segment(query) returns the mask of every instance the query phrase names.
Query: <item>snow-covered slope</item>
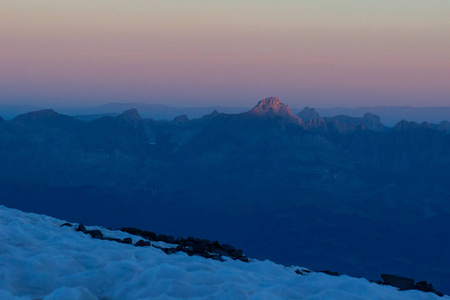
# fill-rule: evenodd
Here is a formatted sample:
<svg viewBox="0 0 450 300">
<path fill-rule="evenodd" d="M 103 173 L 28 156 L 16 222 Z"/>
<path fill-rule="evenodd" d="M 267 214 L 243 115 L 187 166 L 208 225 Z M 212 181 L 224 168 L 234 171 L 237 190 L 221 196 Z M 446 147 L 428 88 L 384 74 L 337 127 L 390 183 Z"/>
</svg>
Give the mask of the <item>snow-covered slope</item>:
<svg viewBox="0 0 450 300">
<path fill-rule="evenodd" d="M 173 255 L 167 255 L 162 251 L 153 247 L 140 247 L 103 240 L 92 239 L 90 235 L 75 231 L 74 227 L 59 227 L 65 222 L 48 216 L 22 212 L 0 206 L 0 299 L 168 299 L 450 299 L 447 295 L 441 298 L 434 294 L 417 291 L 397 291 L 395 287 L 381 286 L 367 281 L 346 276 L 331 276 L 321 273 L 314 273 L 304 276 L 294 273 L 299 267 L 287 267 L 268 261 L 253 261 L 249 263 L 228 259 L 224 262 L 188 255 L 180 252 Z M 116 238 L 132 237 L 134 242 L 141 239 L 123 232 L 113 231 L 97 227 L 91 227 L 87 229 L 100 229 L 105 236 Z"/>
</svg>

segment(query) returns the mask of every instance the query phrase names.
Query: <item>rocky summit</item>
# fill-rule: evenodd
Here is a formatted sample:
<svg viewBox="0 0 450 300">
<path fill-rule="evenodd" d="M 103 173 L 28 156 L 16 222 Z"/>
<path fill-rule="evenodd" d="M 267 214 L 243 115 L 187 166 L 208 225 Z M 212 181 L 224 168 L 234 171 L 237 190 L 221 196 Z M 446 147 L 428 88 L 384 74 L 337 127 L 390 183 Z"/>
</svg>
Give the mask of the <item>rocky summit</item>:
<svg viewBox="0 0 450 300">
<path fill-rule="evenodd" d="M 297 114 L 297 116 L 301 118 L 304 122 L 308 122 L 312 120 L 318 119 L 320 118 L 320 114 L 313 108 L 305 107 L 304 109 Z"/>
<path fill-rule="evenodd" d="M 269 97 L 258 102 L 258 104 L 248 113 L 269 118 L 279 117 L 287 121 L 296 123 L 301 124 L 303 123 L 299 117 L 294 115 L 288 105 L 283 104 L 277 97 Z"/>
</svg>

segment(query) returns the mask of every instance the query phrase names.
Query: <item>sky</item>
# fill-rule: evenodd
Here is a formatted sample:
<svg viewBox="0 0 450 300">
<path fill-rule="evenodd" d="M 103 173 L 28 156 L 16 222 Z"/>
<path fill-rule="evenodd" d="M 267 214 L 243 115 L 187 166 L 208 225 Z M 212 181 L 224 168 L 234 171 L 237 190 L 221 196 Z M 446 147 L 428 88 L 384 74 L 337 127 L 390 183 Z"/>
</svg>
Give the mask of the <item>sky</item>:
<svg viewBox="0 0 450 300">
<path fill-rule="evenodd" d="M 0 0 L 0 104 L 25 104 L 63 106 L 87 106 L 113 102 L 137 102 L 158 103 L 177 106 L 253 106 L 258 100 L 271 96 L 277 96 L 292 107 L 307 105 L 313 107 L 398 105 L 419 106 L 450 106 L 450 0 L 313 0 L 229 0 L 225 1 L 181 0 L 76 0 Z"/>
</svg>

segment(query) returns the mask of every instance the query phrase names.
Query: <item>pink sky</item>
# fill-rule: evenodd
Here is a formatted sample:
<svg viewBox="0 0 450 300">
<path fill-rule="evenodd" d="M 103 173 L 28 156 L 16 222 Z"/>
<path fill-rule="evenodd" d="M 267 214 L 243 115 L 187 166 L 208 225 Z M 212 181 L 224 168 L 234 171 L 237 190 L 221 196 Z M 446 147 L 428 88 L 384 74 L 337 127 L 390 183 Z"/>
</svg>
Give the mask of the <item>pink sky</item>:
<svg viewBox="0 0 450 300">
<path fill-rule="evenodd" d="M 227 1 L 153 1 L 131 0 L 66 1 L 62 0 L 19 1 L 3 4 L 0 13 L 0 104 L 22 103 L 78 106 L 120 101 L 159 103 L 188 106 L 203 105 L 248 106 L 265 97 L 274 95 L 293 106 L 368 106 L 383 105 L 450 106 L 450 1 L 366 1 L 346 0 L 337 2 L 329 0 L 307 1 Z"/>
</svg>

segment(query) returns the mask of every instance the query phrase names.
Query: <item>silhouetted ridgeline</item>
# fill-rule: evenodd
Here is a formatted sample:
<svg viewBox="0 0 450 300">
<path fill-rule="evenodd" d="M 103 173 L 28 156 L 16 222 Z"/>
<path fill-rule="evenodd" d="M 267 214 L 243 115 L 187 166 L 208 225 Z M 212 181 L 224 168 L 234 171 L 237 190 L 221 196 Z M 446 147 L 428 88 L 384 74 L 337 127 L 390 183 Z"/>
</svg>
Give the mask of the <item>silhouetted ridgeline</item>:
<svg viewBox="0 0 450 300">
<path fill-rule="evenodd" d="M 85 121 L 48 110 L 27 113 L 8 121 L 0 120 L 0 203 L 8 206 L 76 221 L 114 227 L 127 225 L 182 236 L 194 233 L 204 238 L 216 238 L 245 249 L 250 257 L 266 258 L 285 264 L 307 265 L 317 269 L 331 269 L 351 275 L 377 279 L 382 272 L 432 281 L 438 290 L 450 292 L 450 197 L 450 123 L 430 124 L 401 121 L 394 127 L 385 127 L 376 115 L 368 113 L 359 118 L 343 116 L 322 118 L 314 109 L 306 109 L 296 115 L 276 98 L 268 98 L 257 104 L 253 110 L 238 114 L 211 113 L 193 121 L 182 115 L 171 121 L 143 120 L 135 109 L 116 116 L 107 116 Z"/>
</svg>

